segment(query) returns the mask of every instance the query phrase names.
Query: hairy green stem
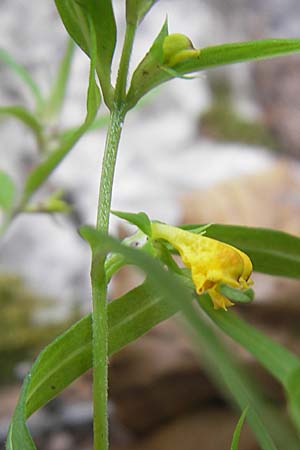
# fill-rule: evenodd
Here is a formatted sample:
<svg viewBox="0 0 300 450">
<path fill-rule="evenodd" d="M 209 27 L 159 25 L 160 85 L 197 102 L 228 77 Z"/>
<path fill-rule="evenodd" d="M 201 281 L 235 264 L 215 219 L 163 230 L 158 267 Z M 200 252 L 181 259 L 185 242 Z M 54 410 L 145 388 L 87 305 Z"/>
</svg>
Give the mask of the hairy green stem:
<svg viewBox="0 0 300 450">
<path fill-rule="evenodd" d="M 92 289 L 93 315 L 92 327 L 93 337 L 93 366 L 94 370 L 93 381 L 94 421 L 94 450 L 106 450 L 108 446 L 107 400 L 108 379 L 107 370 L 108 336 L 107 313 L 107 286 L 104 268 L 105 259 L 98 260 L 94 255 L 92 261 L 91 275 Z M 112 111 L 110 120 L 102 166 L 102 170 L 100 186 L 98 211 L 96 228 L 100 231 L 108 234 L 110 208 L 115 165 L 124 116 L 123 111 Z"/>
<path fill-rule="evenodd" d="M 107 408 L 108 372 L 108 364 L 107 360 L 108 350 L 107 296 L 107 281 L 105 275 L 105 258 L 99 260 L 96 254 L 92 254 L 92 259 L 91 276 L 93 311 L 92 329 L 93 339 L 93 393 L 94 415 L 94 450 L 108 450 L 108 431 Z M 126 86 L 130 56 L 131 54 L 135 31 L 134 27 L 128 26 L 126 31 L 115 91 L 114 99 L 110 115 L 110 119 L 102 165 L 97 216 L 96 228 L 103 233 L 108 234 L 109 226 L 109 222 L 114 174 L 118 148 L 123 124 L 126 112 L 126 104 L 125 100 L 126 92 Z"/>
</svg>

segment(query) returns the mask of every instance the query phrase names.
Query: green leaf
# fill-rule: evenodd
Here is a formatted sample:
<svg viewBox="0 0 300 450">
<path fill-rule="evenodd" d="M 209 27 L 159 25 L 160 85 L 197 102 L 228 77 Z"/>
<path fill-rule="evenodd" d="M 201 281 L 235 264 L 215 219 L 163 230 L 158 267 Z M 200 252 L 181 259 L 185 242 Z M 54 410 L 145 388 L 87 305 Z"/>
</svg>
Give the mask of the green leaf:
<svg viewBox="0 0 300 450">
<path fill-rule="evenodd" d="M 136 69 L 133 74 L 127 97 L 127 101 L 128 109 L 132 108 L 145 94 L 158 85 L 161 84 L 161 79 L 162 73 L 166 80 L 171 77 L 160 69 L 163 62 L 163 44 L 164 40 L 168 35 L 168 24 L 166 19 L 163 25 L 161 31 L 155 39 L 150 49 Z"/>
<path fill-rule="evenodd" d="M 194 337 L 201 350 L 200 354 L 203 367 L 209 374 L 217 385 L 226 395 L 230 394 L 230 398 L 243 410 L 249 405 L 248 422 L 256 436 L 262 450 L 274 450 L 278 448 L 287 448 L 297 450 L 299 446 L 300 442 L 297 436 L 290 425 L 286 422 L 280 414 L 265 401 L 262 393 L 253 380 L 236 362 L 233 352 L 228 349 L 222 341 L 220 336 L 212 327 L 208 325 L 206 318 L 204 318 L 191 307 L 191 303 L 185 301 L 182 298 L 180 301 L 182 310 L 193 332 Z M 174 302 L 178 301 L 178 295 Z M 282 446 L 283 443 L 286 447 Z"/>
<path fill-rule="evenodd" d="M 251 258 L 255 271 L 280 276 L 295 278 L 300 278 L 300 238 L 280 231 L 270 229 L 246 227 L 242 226 L 224 225 L 213 224 L 206 230 L 206 236 L 216 239 L 234 246 L 243 251 Z M 181 228 L 192 231 L 200 225 L 186 225 Z"/>
<path fill-rule="evenodd" d="M 253 289 L 249 289 L 243 290 L 233 288 L 225 284 L 221 283 L 218 289 L 222 295 L 223 295 L 227 298 L 229 298 L 232 302 L 237 303 L 249 303 L 253 301 L 254 299 L 254 293 Z"/>
<path fill-rule="evenodd" d="M 209 317 L 218 327 L 235 341 L 241 345 L 255 357 L 283 386 L 287 386 L 289 378 L 294 371 L 300 368 L 300 362 L 299 358 L 284 347 L 277 343 L 249 324 L 240 318 L 232 311 L 214 310 L 214 309 L 207 293 L 198 298 L 199 304 Z"/>
<path fill-rule="evenodd" d="M 127 221 L 133 225 L 137 226 L 142 232 L 151 237 L 152 232 L 151 223 L 150 219 L 149 218 L 146 213 L 143 212 L 135 213 L 116 211 L 111 211 L 112 214 L 118 217 Z"/>
<path fill-rule="evenodd" d="M 13 181 L 9 175 L 4 172 L 0 170 L 0 206 L 3 210 L 7 211 L 11 210 L 12 207 L 14 202 L 15 196 L 15 186 Z"/>
<path fill-rule="evenodd" d="M 25 108 L 21 106 L 4 106 L 0 108 L 0 115 L 6 115 L 11 116 L 21 122 L 31 130 L 34 134 L 38 143 L 42 145 L 43 139 L 43 128 L 37 117 Z"/>
<path fill-rule="evenodd" d="M 270 433 L 270 425 L 271 410 L 263 400 L 260 390 L 256 386 L 246 372 L 237 364 L 233 355 L 223 343 L 211 327 L 209 327 L 204 319 L 199 317 L 194 312 L 194 318 L 192 318 L 191 313 L 186 310 L 185 314 L 188 321 L 192 325 L 196 335 L 196 343 L 201 346 L 201 359 L 206 370 L 215 383 L 225 395 L 229 393 L 231 398 L 242 410 L 249 405 L 251 409 L 248 417 L 248 421 L 260 445 L 260 448 L 264 450 L 278 450 Z M 298 447 L 293 446 L 294 450 Z"/>
<path fill-rule="evenodd" d="M 96 66 L 105 101 L 108 106 L 111 104 L 111 96 L 112 92 L 111 81 L 111 65 L 116 43 L 116 25 L 111 0 L 55 0 L 55 3 L 62 20 L 69 34 L 87 55 L 91 56 L 90 33 L 90 22 L 92 20 L 96 35 L 97 51 Z"/>
<path fill-rule="evenodd" d="M 156 3 L 157 0 L 126 0 L 126 20 L 127 24 L 136 25 L 137 25 L 142 21 L 144 17 L 155 3 Z"/>
<path fill-rule="evenodd" d="M 227 335 L 253 355 L 267 371 L 273 375 L 275 379 L 281 383 L 285 390 L 286 395 L 291 416 L 297 429 L 300 430 L 300 424 L 299 420 L 300 414 L 300 386 L 299 382 L 300 366 L 300 358 L 292 353 L 283 346 L 275 342 L 254 327 L 248 324 L 232 312 L 219 311 L 214 310 L 207 293 L 198 298 L 198 302 L 201 307 L 215 324 Z"/>
<path fill-rule="evenodd" d="M 244 42 L 230 43 L 215 46 L 211 46 L 201 49 L 198 58 L 191 58 L 177 65 L 176 69 L 179 73 L 184 74 L 198 71 L 213 67 L 255 60 L 275 57 L 297 52 L 300 52 L 300 39 L 263 39 L 265 40 L 248 41 Z"/>
<path fill-rule="evenodd" d="M 128 95 L 128 109 L 132 108 L 142 96 L 155 87 L 175 77 L 181 77 L 187 74 L 225 65 L 261 59 L 271 58 L 297 52 L 300 52 L 300 39 L 267 39 L 264 40 L 230 43 L 214 46 L 210 46 L 191 53 L 190 57 L 186 57 L 177 63 L 172 67 L 172 71 L 168 70 L 164 70 L 162 60 L 158 58 L 156 54 L 152 55 L 152 63 L 149 70 L 143 70 L 147 56 L 138 67 L 134 73 L 131 86 Z M 160 42 L 162 51 L 164 41 Z"/>
<path fill-rule="evenodd" d="M 297 368 L 291 372 L 288 378 L 285 386 L 288 399 L 288 408 L 290 415 L 293 419 L 294 423 L 300 433 L 300 384 L 299 379 L 300 381 L 300 358 L 298 358 L 299 363 Z"/>
<path fill-rule="evenodd" d="M 74 146 L 84 133 L 89 129 L 95 118 L 100 104 L 100 92 L 95 79 L 95 66 L 96 50 L 95 33 L 91 32 L 91 36 L 93 51 L 92 51 L 90 67 L 88 91 L 87 94 L 87 113 L 84 121 L 82 125 L 65 139 L 63 141 L 61 145 L 56 149 L 30 173 L 26 181 L 25 185 L 23 203 L 26 203 L 31 195 L 37 190 Z M 93 30 L 92 24 L 90 29 Z"/>
<path fill-rule="evenodd" d="M 36 450 L 36 447 L 32 439 L 26 424 L 24 416 L 26 397 L 28 392 L 28 388 L 30 383 L 30 375 L 27 375 L 23 383 L 23 384 L 19 400 L 14 412 L 9 429 L 6 442 L 6 450 Z"/>
<path fill-rule="evenodd" d="M 230 450 L 238 450 L 240 436 L 243 425 L 249 408 L 247 406 L 242 413 L 242 415 L 241 415 L 234 431 Z"/>
<path fill-rule="evenodd" d="M 87 315 L 76 323 L 43 350 L 30 371 L 31 380 L 26 400 L 26 418 L 54 397 L 73 381 L 92 366 L 92 350 L 91 315 Z M 177 312 L 177 307 L 166 302 L 158 290 L 154 290 L 147 280 L 141 285 L 119 298 L 108 304 L 109 350 L 110 355 L 117 351 L 146 332 L 159 322 L 166 319 Z"/>
<path fill-rule="evenodd" d="M 40 90 L 38 86 L 32 78 L 28 71 L 23 66 L 16 62 L 14 58 L 6 51 L 0 48 L 0 60 L 1 60 L 10 67 L 13 71 L 27 86 L 29 88 L 35 99 L 37 107 L 43 103 L 43 99 Z"/>
<path fill-rule="evenodd" d="M 73 59 L 74 51 L 74 41 L 71 39 L 69 39 L 64 56 L 61 62 L 58 70 L 57 75 L 51 90 L 49 98 L 45 103 L 43 108 L 42 113 L 48 118 L 56 117 L 61 111 L 65 97 L 66 91 L 67 86 L 70 74 L 71 64 Z"/>
</svg>

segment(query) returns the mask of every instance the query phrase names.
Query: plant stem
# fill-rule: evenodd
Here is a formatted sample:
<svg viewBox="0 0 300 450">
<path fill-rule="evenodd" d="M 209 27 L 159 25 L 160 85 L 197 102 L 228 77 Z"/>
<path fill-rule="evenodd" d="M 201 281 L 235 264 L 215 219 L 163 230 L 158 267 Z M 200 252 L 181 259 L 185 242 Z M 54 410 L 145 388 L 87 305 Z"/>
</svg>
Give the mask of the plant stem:
<svg viewBox="0 0 300 450">
<path fill-rule="evenodd" d="M 121 57 L 116 86 L 115 96 L 115 100 L 117 104 L 124 102 L 126 94 L 126 87 L 128 71 L 129 67 L 130 55 L 131 55 L 134 38 L 135 37 L 136 25 L 128 23 L 126 29 L 122 54 Z"/>
<path fill-rule="evenodd" d="M 107 363 L 108 343 L 107 308 L 107 288 L 104 269 L 105 258 L 99 260 L 93 254 L 91 273 L 92 291 L 93 313 L 92 329 L 93 335 L 93 390 L 94 412 L 94 450 L 105 450 L 108 448 L 107 396 L 108 382 Z M 97 220 L 96 228 L 103 233 L 108 233 L 109 218 L 114 172 L 118 146 L 120 138 L 124 116 L 124 112 L 117 110 L 111 113 L 110 121 L 103 159 L 100 187 Z"/>
<path fill-rule="evenodd" d="M 108 391 L 108 366 L 107 362 L 108 346 L 107 301 L 107 283 L 104 266 L 105 262 L 105 258 L 99 259 L 96 254 L 92 254 L 92 259 L 91 276 L 93 311 L 92 329 L 93 337 L 93 393 L 94 415 L 94 450 L 108 450 L 107 389 Z M 114 174 L 118 148 L 123 124 L 126 112 L 126 104 L 125 100 L 126 92 L 126 85 L 129 63 L 135 31 L 135 27 L 127 26 L 117 80 L 114 98 L 111 111 L 102 165 L 97 216 L 96 228 L 103 233 L 108 234 L 109 226 L 109 222 Z"/>
</svg>

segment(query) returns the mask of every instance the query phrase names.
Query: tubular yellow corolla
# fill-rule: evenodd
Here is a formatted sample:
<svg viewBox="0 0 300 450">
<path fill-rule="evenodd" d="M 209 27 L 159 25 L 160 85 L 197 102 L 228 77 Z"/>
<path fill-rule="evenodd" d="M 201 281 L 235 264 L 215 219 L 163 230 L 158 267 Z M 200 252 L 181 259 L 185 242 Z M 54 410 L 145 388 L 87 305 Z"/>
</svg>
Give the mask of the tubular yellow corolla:
<svg viewBox="0 0 300 450">
<path fill-rule="evenodd" d="M 163 239 L 167 241 L 178 251 L 185 266 L 191 269 L 192 279 L 197 293 L 200 294 L 207 291 L 211 298 L 215 309 L 222 308 L 226 310 L 228 306 L 234 305 L 231 301 L 219 292 L 218 288 L 220 283 L 226 284 L 234 288 L 241 289 L 246 289 L 253 283 L 250 277 L 252 270 L 252 264 L 250 259 L 246 254 L 234 247 L 216 240 L 171 226 L 159 223 L 152 223 L 152 239 Z"/>
<path fill-rule="evenodd" d="M 176 33 L 167 36 L 164 40 L 163 45 L 164 64 L 168 66 L 168 67 L 172 67 L 192 57 L 197 57 L 200 53 L 200 49 L 195 49 L 190 39 L 186 36 L 182 34 Z"/>
</svg>

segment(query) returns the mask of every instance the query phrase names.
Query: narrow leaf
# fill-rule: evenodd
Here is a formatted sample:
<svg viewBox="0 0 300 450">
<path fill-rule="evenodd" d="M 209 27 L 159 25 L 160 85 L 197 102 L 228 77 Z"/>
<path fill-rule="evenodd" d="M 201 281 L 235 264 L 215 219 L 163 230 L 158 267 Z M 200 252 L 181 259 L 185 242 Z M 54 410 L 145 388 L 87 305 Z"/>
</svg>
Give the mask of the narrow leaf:
<svg viewBox="0 0 300 450">
<path fill-rule="evenodd" d="M 26 181 L 25 185 L 23 203 L 27 202 L 29 198 L 41 185 L 49 176 L 58 165 L 74 146 L 84 133 L 89 129 L 95 118 L 100 104 L 100 92 L 95 80 L 95 64 L 96 52 L 95 33 L 91 32 L 91 36 L 93 45 L 93 52 L 91 56 L 90 70 L 87 97 L 87 113 L 84 121 L 82 125 L 65 139 L 61 145 L 56 149 L 30 173 Z"/>
<path fill-rule="evenodd" d="M 56 7 L 67 31 L 72 38 L 83 51 L 89 56 L 89 26 L 87 14 L 78 1 L 74 0 L 55 0 Z"/>
<path fill-rule="evenodd" d="M 9 175 L 1 170 L 0 171 L 0 209 L 2 208 L 3 210 L 8 211 L 12 208 L 14 202 L 15 196 L 15 186 L 13 181 Z"/>
<path fill-rule="evenodd" d="M 207 293 L 197 299 L 201 307 L 215 324 L 230 337 L 241 345 L 255 357 L 277 380 L 285 386 L 287 386 L 290 377 L 295 371 L 300 369 L 300 362 L 299 358 L 284 347 L 274 341 L 252 326 L 248 324 L 240 318 L 232 311 L 228 312 L 214 309 Z"/>
<path fill-rule="evenodd" d="M 285 386 L 288 400 L 288 408 L 289 412 L 298 431 L 300 434 L 300 359 L 298 356 L 298 366 L 295 370 L 291 372 L 288 378 Z"/>
<path fill-rule="evenodd" d="M 36 138 L 38 143 L 41 144 L 43 140 L 43 135 L 42 137 L 43 130 L 42 126 L 37 117 L 25 108 L 21 106 L 4 106 L 0 108 L 0 115 L 7 115 L 12 117 L 18 120 L 30 129 L 34 134 Z"/>
<path fill-rule="evenodd" d="M 27 417 L 59 393 L 74 380 L 91 367 L 92 357 L 91 315 L 88 315 L 75 324 L 63 334 L 45 348 L 31 370 L 31 381 L 26 403 L 26 413 Z M 149 330 L 156 324 L 177 312 L 175 305 L 170 305 L 163 300 L 161 293 L 152 289 L 148 281 L 141 285 L 108 305 L 109 349 L 109 355 L 114 353 Z"/>
<path fill-rule="evenodd" d="M 68 82 L 70 73 L 71 65 L 74 53 L 74 41 L 71 39 L 69 39 L 64 56 L 60 64 L 57 75 L 51 90 L 49 98 L 45 103 L 43 110 L 43 112 L 47 118 L 56 117 L 61 111 L 65 97 Z"/>
<path fill-rule="evenodd" d="M 279 450 L 283 443 L 290 449 L 297 450 L 300 443 L 298 438 L 292 429 L 274 409 L 265 402 L 262 392 L 244 370 L 237 363 L 232 352 L 225 346 L 220 337 L 201 315 L 197 314 L 190 303 L 185 302 L 183 298 L 180 302 L 183 312 L 192 330 L 195 341 L 201 348 L 201 359 L 204 363 L 203 367 L 209 374 L 225 395 L 229 395 L 231 399 L 236 404 L 243 410 L 249 405 L 248 422 L 256 436 L 262 450 Z M 179 300 L 178 296 L 175 301 Z"/>
<path fill-rule="evenodd" d="M 224 295 L 227 299 L 228 298 L 235 303 L 249 303 L 253 301 L 254 299 L 254 293 L 253 289 L 250 288 L 245 290 L 236 289 L 229 286 L 225 284 L 221 283 L 219 287 L 219 289 L 220 293 Z"/>
<path fill-rule="evenodd" d="M 32 78 L 28 71 L 25 68 L 25 67 L 16 62 L 14 58 L 8 52 L 1 48 L 0 49 L 0 60 L 1 60 L 10 67 L 13 71 L 27 86 L 29 88 L 35 99 L 37 107 L 42 104 L 43 100 L 40 90 L 38 86 Z"/>
<path fill-rule="evenodd" d="M 23 384 L 19 400 L 14 412 L 13 418 L 12 418 L 7 437 L 6 446 L 6 450 L 36 450 L 36 447 L 32 439 L 28 429 L 26 425 L 24 412 L 25 410 L 26 397 L 28 392 L 28 388 L 30 383 L 30 375 L 27 375 L 23 383 Z"/>
<path fill-rule="evenodd" d="M 136 25 L 137 25 L 142 21 L 144 17 L 155 3 L 156 3 L 157 0 L 126 0 L 126 18 L 127 24 Z"/>
<path fill-rule="evenodd" d="M 90 21 L 92 21 L 95 30 L 97 47 L 96 60 L 96 68 L 106 103 L 109 107 L 111 100 L 111 65 L 116 43 L 116 26 L 112 4 L 112 0 L 89 0 L 85 1 L 79 0 L 55 0 L 56 6 L 64 24 L 69 34 L 85 53 L 91 57 L 90 34 Z"/>
<path fill-rule="evenodd" d="M 242 415 L 241 415 L 234 431 L 233 437 L 230 450 L 238 450 L 240 436 L 243 425 L 249 408 L 247 406 L 242 413 Z"/>
<path fill-rule="evenodd" d="M 133 74 L 127 98 L 128 109 L 132 108 L 143 96 L 157 85 L 161 84 L 162 75 L 166 80 L 172 77 L 160 69 L 163 63 L 163 44 L 164 40 L 168 35 L 168 24 L 166 19 L 158 35 L 155 39 L 150 49 L 136 69 Z"/>
<path fill-rule="evenodd" d="M 123 219 L 136 226 L 144 233 L 148 236 L 151 236 L 152 232 L 151 226 L 151 222 L 149 218 L 146 213 L 143 212 L 135 213 L 116 211 L 111 211 L 112 214 L 122 219 Z"/>
<path fill-rule="evenodd" d="M 271 58 L 288 54 L 295 53 L 300 51 L 300 39 L 268 39 L 264 40 L 250 41 L 245 42 L 229 43 L 200 49 L 189 57 L 184 58 L 172 67 L 173 71 L 165 70 L 160 59 L 153 55 L 155 61 L 152 62 L 150 71 L 143 72 L 144 59 L 133 74 L 132 83 L 128 95 L 129 108 L 133 107 L 141 97 L 155 87 L 175 77 L 181 77 L 187 74 L 225 65 L 261 59 Z"/>
<path fill-rule="evenodd" d="M 300 39 L 263 39 L 265 40 L 248 41 L 244 42 L 230 43 L 214 46 L 207 47 L 200 50 L 199 57 L 188 59 L 184 62 L 180 63 L 176 68 L 179 73 L 184 74 L 218 66 L 243 62 L 280 56 L 300 52 Z"/>
</svg>

